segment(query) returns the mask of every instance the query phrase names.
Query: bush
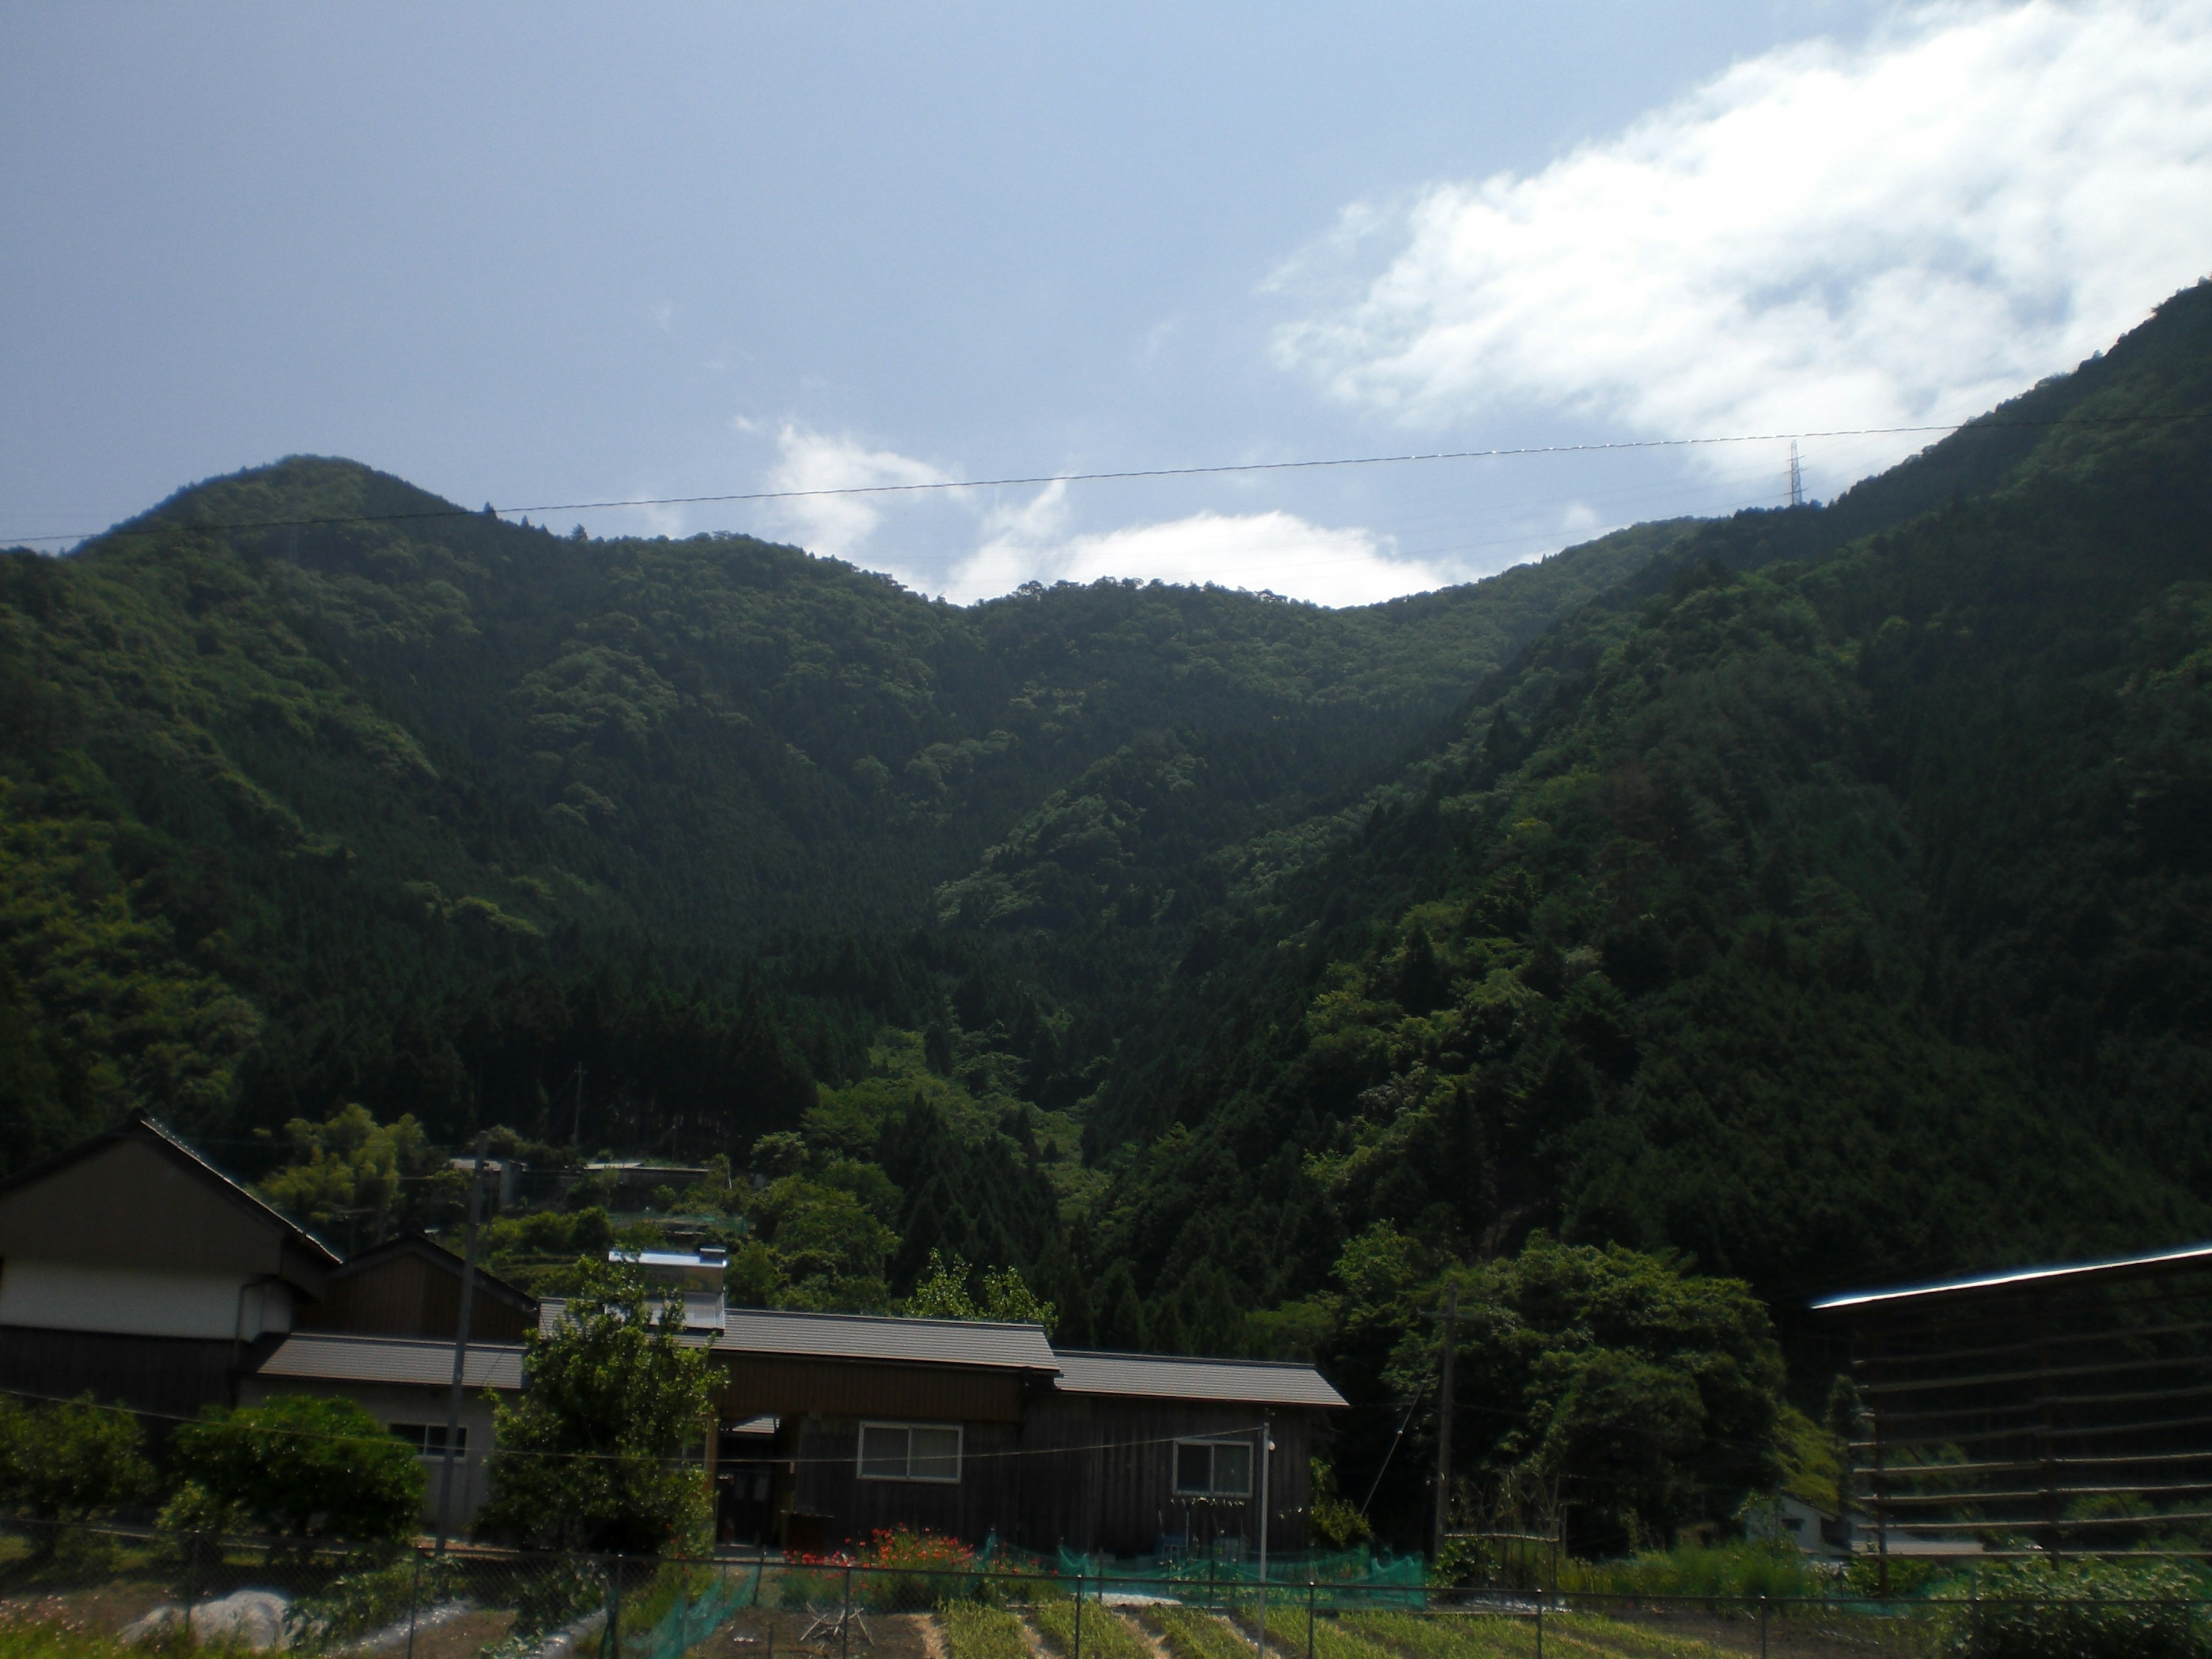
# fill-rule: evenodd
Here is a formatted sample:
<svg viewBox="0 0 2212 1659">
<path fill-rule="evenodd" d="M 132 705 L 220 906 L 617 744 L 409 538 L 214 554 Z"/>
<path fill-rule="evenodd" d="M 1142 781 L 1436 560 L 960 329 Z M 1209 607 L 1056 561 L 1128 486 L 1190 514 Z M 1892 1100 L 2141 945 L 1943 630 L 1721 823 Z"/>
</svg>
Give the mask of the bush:
<svg viewBox="0 0 2212 1659">
<path fill-rule="evenodd" d="M 210 1512 L 230 1511 L 264 1534 L 300 1539 L 334 1538 L 364 1543 L 392 1541 L 411 1534 L 422 1510 L 426 1480 L 415 1455 L 357 1404 L 342 1400 L 289 1395 L 258 1407 L 234 1410 L 209 1407 L 199 1420 L 179 1427 L 171 1443 L 177 1471 L 204 1491 Z"/>
<path fill-rule="evenodd" d="M 1685 1545 L 1666 1552 L 1646 1552 L 1624 1559 L 1598 1563 L 1571 1561 L 1561 1563 L 1559 1589 L 1571 1592 L 1622 1595 L 1674 1595 L 1721 1599 L 1820 1597 L 1835 1592 L 1835 1575 L 1789 1544 L 1732 1543 L 1709 1547 Z"/>
<path fill-rule="evenodd" d="M 491 1468 L 494 1492 L 477 1518 L 483 1534 L 527 1547 L 653 1555 L 703 1540 L 711 1516 L 703 1470 L 682 1461 L 711 1419 L 720 1375 L 704 1351 L 683 1343 L 680 1307 L 653 1308 L 635 1271 L 593 1265 L 585 1270 L 581 1289 L 554 1329 L 527 1337 L 525 1365 L 529 1387 L 518 1401 L 496 1404 L 497 1446 Z"/>
<path fill-rule="evenodd" d="M 1952 1592 L 1942 1616 L 1940 1651 L 1960 1659 L 2203 1659 L 2212 1653 L 2212 1627 L 2198 1617 L 2195 1603 L 2208 1589 L 2198 1576 L 2172 1565 L 2033 1559 L 2008 1564 L 1978 1574 L 1972 1592 Z"/>
<path fill-rule="evenodd" d="M 153 1473 L 142 1454 L 143 1432 L 136 1418 L 125 1411 L 98 1406 L 88 1394 L 77 1402 L 29 1407 L 0 1400 L 0 1503 L 27 1522 L 36 1553 L 43 1559 L 54 1553 L 64 1527 L 112 1510 L 146 1494 L 153 1486 Z"/>
</svg>

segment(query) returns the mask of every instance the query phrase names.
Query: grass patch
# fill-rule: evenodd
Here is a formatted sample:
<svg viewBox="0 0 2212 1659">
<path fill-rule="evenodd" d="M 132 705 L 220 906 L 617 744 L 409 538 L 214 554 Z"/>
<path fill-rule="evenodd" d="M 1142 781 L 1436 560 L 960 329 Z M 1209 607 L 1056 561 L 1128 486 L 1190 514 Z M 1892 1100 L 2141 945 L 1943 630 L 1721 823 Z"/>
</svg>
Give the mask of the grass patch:
<svg viewBox="0 0 2212 1659">
<path fill-rule="evenodd" d="M 1352 1632 L 1411 1659 L 1522 1659 L 1534 1651 L 1533 1620 L 1515 1614 L 1443 1614 L 1423 1616 L 1404 1612 L 1348 1614 L 1340 1622 Z"/>
<path fill-rule="evenodd" d="M 949 1659 L 1030 1659 L 1020 1618 L 1000 1609 L 963 1601 L 945 1604 L 936 1614 L 945 1638 Z"/>
<path fill-rule="evenodd" d="M 1092 1601 L 1083 1604 L 1081 1650 L 1087 1659 L 1152 1659 L 1148 1650 L 1116 1613 Z M 1062 1654 L 1073 1657 L 1076 1651 L 1076 1602 L 1072 1601 L 1041 1602 L 1030 1609 L 1030 1619 L 1046 1638 Z"/>
<path fill-rule="evenodd" d="M 1174 1659 L 1252 1659 L 1251 1644 L 1231 1630 L 1219 1617 L 1194 1608 L 1169 1605 L 1146 1608 L 1145 1621 L 1162 1637 Z"/>
<path fill-rule="evenodd" d="M 1310 1621 L 1313 1659 L 1400 1659 L 1392 1650 L 1333 1617 L 1316 1617 Z M 1271 1607 L 1267 1618 L 1267 1641 L 1280 1654 L 1303 1659 L 1308 1650 L 1309 1618 L 1304 1607 Z"/>
<path fill-rule="evenodd" d="M 146 1659 L 146 1656 L 164 1650 L 152 1644 L 128 1650 L 112 1638 L 62 1625 L 28 1621 L 0 1624 L 0 1659 Z"/>
<path fill-rule="evenodd" d="M 1595 1613 L 1548 1614 L 1545 1621 L 1547 1649 L 1555 1640 L 1563 1650 L 1629 1659 L 1737 1659 L 1737 1650 L 1696 1638 L 1674 1635 L 1638 1624 Z"/>
</svg>

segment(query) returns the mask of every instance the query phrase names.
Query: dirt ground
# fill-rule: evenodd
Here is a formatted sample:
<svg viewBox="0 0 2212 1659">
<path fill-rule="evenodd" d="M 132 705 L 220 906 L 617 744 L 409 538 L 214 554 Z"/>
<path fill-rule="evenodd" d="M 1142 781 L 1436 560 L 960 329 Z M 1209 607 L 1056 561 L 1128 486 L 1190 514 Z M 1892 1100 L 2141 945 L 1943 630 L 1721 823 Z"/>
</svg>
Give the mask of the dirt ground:
<svg viewBox="0 0 2212 1659">
<path fill-rule="evenodd" d="M 834 1612 L 823 1621 L 805 1610 L 758 1608 L 742 1611 L 707 1641 L 691 1650 L 694 1659 L 779 1659 L 788 1654 L 798 1659 L 942 1659 L 943 1649 L 932 1617 L 927 1614 L 858 1614 L 842 1641 L 835 1627 Z"/>
</svg>

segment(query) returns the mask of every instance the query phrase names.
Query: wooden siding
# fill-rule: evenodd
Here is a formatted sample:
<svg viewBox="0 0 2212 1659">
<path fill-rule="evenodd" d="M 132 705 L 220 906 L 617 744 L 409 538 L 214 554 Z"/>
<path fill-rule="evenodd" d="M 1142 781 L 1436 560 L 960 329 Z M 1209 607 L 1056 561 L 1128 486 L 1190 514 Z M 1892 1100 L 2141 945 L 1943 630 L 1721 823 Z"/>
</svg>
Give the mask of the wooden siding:
<svg viewBox="0 0 2212 1659">
<path fill-rule="evenodd" d="M 1163 1534 L 1186 1534 L 1199 1548 L 1217 1538 L 1237 1538 L 1256 1549 L 1260 1472 L 1255 1468 L 1252 1493 L 1243 1499 L 1188 1498 L 1173 1492 L 1174 1443 L 1182 1438 L 1240 1438 L 1256 1447 L 1261 1413 L 1257 1407 L 1231 1403 L 1055 1395 L 1034 1401 L 1024 1426 L 1023 1534 L 1009 1540 L 1037 1549 L 1065 1542 L 1070 1548 L 1114 1554 L 1150 1553 Z M 1271 1552 L 1306 1547 L 1313 1413 L 1279 1410 L 1269 1418 L 1275 1449 L 1268 1467 Z"/>
<path fill-rule="evenodd" d="M 163 1439 L 176 1420 L 193 1418 L 204 1405 L 234 1403 L 234 1367 L 263 1350 L 228 1341 L 134 1336 L 125 1334 L 0 1328 L 0 1389 L 49 1398 L 72 1399 L 88 1392 L 99 1401 L 125 1406 L 149 1415 L 149 1430 L 156 1440 Z"/>
<path fill-rule="evenodd" d="M 892 1389 L 888 1381 L 869 1409 L 797 1411 L 786 1401 L 777 1444 L 776 1510 L 797 1517 L 782 1536 L 817 1538 L 829 1546 L 864 1541 L 872 1531 L 904 1525 L 945 1533 L 976 1544 L 994 1532 L 1006 1543 L 1045 1552 L 1058 1547 L 1119 1555 L 1151 1553 L 1164 1534 L 1185 1534 L 1200 1550 L 1218 1538 L 1240 1539 L 1249 1551 L 1257 1547 L 1258 1489 L 1244 1498 L 1191 1498 L 1172 1492 L 1176 1440 L 1239 1437 L 1256 1445 L 1260 1411 L 1236 1404 L 1029 1394 L 1019 1421 L 983 1419 L 927 1407 L 910 1385 Z M 950 1484 L 861 1480 L 857 1467 L 860 1422 L 959 1423 L 964 1431 L 961 1479 Z M 1270 1550 L 1306 1548 L 1315 1413 L 1282 1410 L 1271 1419 L 1275 1449 L 1269 1468 Z M 749 1395 L 741 1411 L 725 1410 L 726 1419 L 776 1407 Z"/>
<path fill-rule="evenodd" d="M 451 1340 L 457 1327 L 461 1285 L 458 1275 L 420 1255 L 398 1255 L 355 1272 L 333 1273 L 325 1299 L 301 1309 L 295 1322 L 300 1328 Z M 481 1283 L 471 1306 L 471 1340 L 520 1343 L 537 1322 L 532 1316 L 484 1292 Z"/>
<path fill-rule="evenodd" d="M 737 1422 L 756 1415 L 772 1414 L 795 1421 L 805 1416 L 1017 1424 L 1022 1420 L 1024 1386 L 1019 1373 L 904 1364 L 804 1358 L 717 1351 L 714 1355 L 730 1371 L 720 1412 L 724 1421 Z"/>
</svg>

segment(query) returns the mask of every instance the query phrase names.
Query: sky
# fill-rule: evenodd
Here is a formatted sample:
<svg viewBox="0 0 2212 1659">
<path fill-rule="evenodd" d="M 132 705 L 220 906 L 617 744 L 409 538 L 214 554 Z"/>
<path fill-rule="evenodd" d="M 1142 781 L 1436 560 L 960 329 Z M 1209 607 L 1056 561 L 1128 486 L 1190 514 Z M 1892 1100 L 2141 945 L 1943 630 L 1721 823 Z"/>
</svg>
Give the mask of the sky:
<svg viewBox="0 0 2212 1659">
<path fill-rule="evenodd" d="M 1632 521 L 1781 503 L 1793 433 L 1815 499 L 1918 449 L 1953 423 L 2086 358 L 2212 268 L 2212 0 L 1893 6 L 1856 0 L 1550 0 L 1544 6 L 894 5 L 126 5 L 15 0 L 0 30 L 0 538 L 58 551 L 194 481 L 300 453 L 349 456 L 447 496 L 608 535 L 737 530 L 796 544 L 964 604 L 1036 580 L 1200 580 L 1346 605 L 1473 579 Z M 570 505 L 1500 449 L 1551 453 L 1146 478 L 585 508 Z"/>
</svg>

